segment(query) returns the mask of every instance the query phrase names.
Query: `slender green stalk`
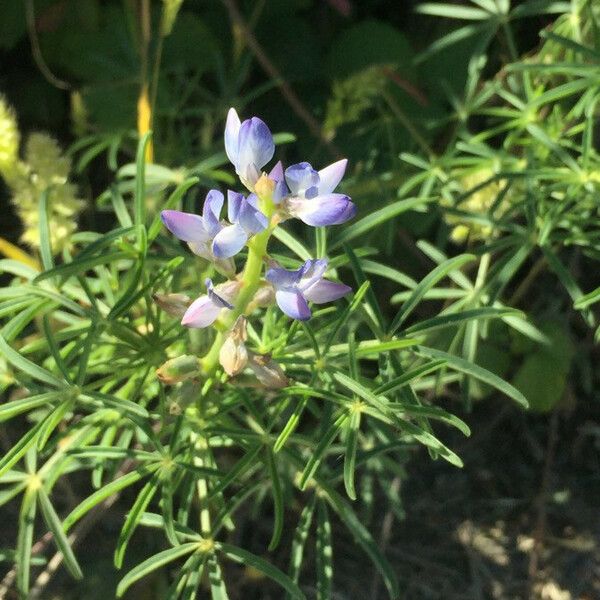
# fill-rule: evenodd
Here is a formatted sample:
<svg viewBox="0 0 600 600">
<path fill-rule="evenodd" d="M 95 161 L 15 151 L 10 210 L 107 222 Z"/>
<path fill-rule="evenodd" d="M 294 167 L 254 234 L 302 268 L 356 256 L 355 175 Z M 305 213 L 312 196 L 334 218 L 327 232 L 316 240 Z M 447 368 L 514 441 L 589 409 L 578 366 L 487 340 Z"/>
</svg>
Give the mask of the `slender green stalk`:
<svg viewBox="0 0 600 600">
<path fill-rule="evenodd" d="M 269 239 L 274 229 L 275 225 L 271 222 L 265 230 L 251 239 L 248 243 L 248 255 L 242 276 L 242 286 L 234 307 L 220 322 L 221 330 L 216 337 L 211 348 L 201 361 L 203 371 L 207 376 L 214 371 L 218 364 L 219 352 L 225 340 L 225 334 L 240 316 L 244 314 L 249 304 L 254 297 L 260 286 L 264 260 L 267 255 L 267 247 Z M 260 198 L 261 211 L 270 219 L 274 211 L 274 205 L 270 194 Z"/>
</svg>

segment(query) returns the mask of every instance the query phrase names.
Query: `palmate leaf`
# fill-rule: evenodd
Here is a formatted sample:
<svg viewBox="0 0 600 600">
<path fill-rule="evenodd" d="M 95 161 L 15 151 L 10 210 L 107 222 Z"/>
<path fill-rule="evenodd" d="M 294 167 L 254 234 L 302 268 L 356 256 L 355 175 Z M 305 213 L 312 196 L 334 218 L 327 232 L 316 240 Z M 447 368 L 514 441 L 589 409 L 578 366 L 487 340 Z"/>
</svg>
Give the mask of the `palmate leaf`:
<svg viewBox="0 0 600 600">
<path fill-rule="evenodd" d="M 11 364 L 31 377 L 49 385 L 52 387 L 63 388 L 67 384 L 49 372 L 38 365 L 30 361 L 14 350 L 7 344 L 4 338 L 0 334 L 0 354 Z"/>
<path fill-rule="evenodd" d="M 37 424 L 27 431 L 19 441 L 0 458 L 0 477 L 14 466 L 37 441 L 39 433 L 45 424 L 46 420 L 42 419 Z"/>
<path fill-rule="evenodd" d="M 321 437 L 304 470 L 301 477 L 299 486 L 301 490 L 305 489 L 308 482 L 320 465 L 333 441 L 349 418 L 347 413 L 342 413 L 329 427 Z"/>
<path fill-rule="evenodd" d="M 316 559 L 317 575 L 317 600 L 329 600 L 332 595 L 333 565 L 333 552 L 331 536 L 331 525 L 329 519 L 326 502 L 319 500 L 317 511 Z"/>
<path fill-rule="evenodd" d="M 390 394 L 406 385 L 413 380 L 435 371 L 443 367 L 446 363 L 446 361 L 442 359 L 438 359 L 421 366 L 408 371 L 397 377 L 390 380 L 373 390 L 376 395 L 386 394 Z"/>
<path fill-rule="evenodd" d="M 172 209 L 180 204 L 181 201 L 188 190 L 200 181 L 198 177 L 189 177 L 176 187 L 176 188 L 170 195 L 166 202 L 161 206 L 161 210 Z M 157 237 L 164 227 L 159 213 L 155 217 L 148 231 L 148 241 L 151 242 Z"/>
<path fill-rule="evenodd" d="M 528 408 L 528 401 L 518 390 L 509 383 L 490 371 L 474 363 L 443 351 L 427 347 L 421 346 L 418 350 L 420 354 L 427 357 L 437 359 L 442 359 L 447 362 L 447 366 L 471 376 L 495 388 L 508 396 L 514 400 L 524 408 Z"/>
<path fill-rule="evenodd" d="M 226 587 L 219 564 L 215 555 L 209 556 L 207 561 L 208 569 L 208 573 L 212 600 L 228 600 L 228 596 Z"/>
<path fill-rule="evenodd" d="M 38 394 L 17 400 L 15 400 L 0 404 L 0 423 L 9 420 L 22 413 L 30 411 L 43 406 L 47 406 L 52 403 L 59 400 L 64 397 L 64 392 L 60 391 Z"/>
<path fill-rule="evenodd" d="M 68 413 L 71 412 L 74 406 L 74 399 L 69 398 L 51 410 L 49 415 L 44 420 L 41 428 L 37 437 L 37 450 L 41 451 L 44 447 L 53 431 L 65 418 Z"/>
<path fill-rule="evenodd" d="M 303 261 L 308 260 L 312 258 L 312 253 L 298 240 L 291 234 L 283 228 L 276 228 L 273 233 L 274 237 L 276 238 L 286 246 Z"/>
<path fill-rule="evenodd" d="M 356 500 L 356 494 L 354 481 L 355 477 L 356 458 L 358 445 L 358 438 L 361 418 L 361 414 L 359 410 L 352 411 L 348 425 L 346 429 L 346 450 L 344 460 L 344 483 L 347 495 L 353 500 Z"/>
<path fill-rule="evenodd" d="M 510 14 L 513 19 L 537 15 L 550 14 L 557 14 L 566 13 L 570 11 L 572 7 L 571 3 L 566 1 L 540 0 L 528 0 L 514 7 Z M 545 32 L 542 30 L 541 35 Z"/>
<path fill-rule="evenodd" d="M 397 201 L 369 214 L 351 225 L 345 227 L 333 241 L 330 246 L 330 252 L 345 244 L 351 240 L 372 230 L 386 222 L 407 211 L 421 207 L 425 205 L 429 202 L 433 202 L 436 198 L 425 198 L 418 197 L 414 198 L 407 198 Z"/>
<path fill-rule="evenodd" d="M 78 579 L 82 578 L 83 574 L 67 538 L 63 530 L 63 526 L 45 490 L 41 487 L 38 491 L 38 500 L 44 520 L 49 529 L 52 533 L 55 544 L 62 554 L 66 565 L 72 576 Z"/>
<path fill-rule="evenodd" d="M 345 387 L 353 392 L 366 401 L 368 405 L 374 409 L 374 413 L 378 413 L 387 418 L 390 422 L 411 435 L 418 441 L 437 453 L 452 464 L 459 467 L 463 466 L 462 460 L 424 427 L 429 427 L 426 420 L 421 427 L 401 417 L 401 413 L 404 409 L 404 405 L 390 403 L 386 398 L 377 396 L 373 391 L 341 372 L 336 372 L 333 377 Z M 406 409 L 407 413 L 413 408 L 410 404 Z M 415 416 L 422 417 L 415 411 Z"/>
<path fill-rule="evenodd" d="M 294 534 L 290 556 L 289 574 L 294 583 L 298 583 L 300 572 L 303 562 L 304 549 L 311 525 L 316 504 L 316 495 L 313 495 L 301 512 L 297 527 Z M 285 598 L 289 600 L 289 595 Z"/>
<path fill-rule="evenodd" d="M 272 551 L 276 549 L 280 541 L 284 525 L 284 502 L 282 486 L 279 474 L 277 470 L 276 458 L 273 451 L 267 447 L 266 450 L 266 458 L 272 490 L 274 509 L 274 526 L 272 536 L 267 550 Z"/>
<path fill-rule="evenodd" d="M 305 600 L 305 596 L 295 582 L 277 568 L 265 560 L 243 549 L 233 545 L 219 542 L 215 542 L 215 549 L 231 560 L 255 568 L 284 588 L 293 600 Z"/>
<path fill-rule="evenodd" d="M 23 598 L 29 597 L 30 568 L 35 520 L 37 505 L 37 494 L 35 490 L 28 489 L 24 494 L 19 515 L 19 522 L 15 560 L 17 573 L 17 590 Z"/>
<path fill-rule="evenodd" d="M 117 568 L 121 568 L 127 546 L 145 511 L 153 497 L 158 490 L 160 483 L 160 478 L 155 474 L 144 486 L 138 495 L 134 503 L 128 513 L 120 533 L 114 555 L 114 563 Z"/>
<path fill-rule="evenodd" d="M 52 269 L 54 265 L 53 256 L 51 245 L 50 229 L 48 213 L 48 202 L 51 189 L 47 189 L 42 192 L 39 201 L 39 222 L 40 244 L 40 254 L 44 270 Z"/>
<path fill-rule="evenodd" d="M 350 317 L 359 307 L 370 286 L 370 282 L 364 282 L 356 292 L 352 300 L 342 312 L 337 320 L 331 325 L 329 334 L 324 346 L 324 353 L 327 354 L 331 345 L 336 338 L 339 332 L 346 323 Z"/>
<path fill-rule="evenodd" d="M 116 594 L 117 598 L 121 598 L 132 584 L 146 576 L 159 568 L 193 552 L 198 549 L 198 542 L 188 542 L 172 548 L 167 549 L 152 556 L 138 565 L 126 574 L 118 584 Z"/>
<path fill-rule="evenodd" d="M 585 309 L 592 305 L 600 300 L 600 287 L 599 287 L 586 294 L 579 297 L 574 303 L 574 307 L 579 310 Z"/>
<path fill-rule="evenodd" d="M 107 264 L 115 264 L 124 259 L 131 259 L 131 253 L 118 250 L 103 254 L 84 257 L 77 257 L 72 261 L 56 267 L 40 274 L 34 281 L 37 282 L 56 276 L 67 278 L 74 275 L 83 274 L 87 271 L 97 266 Z"/>
<path fill-rule="evenodd" d="M 453 313 L 446 313 L 433 318 L 424 320 L 409 327 L 404 331 L 408 334 L 413 334 L 436 329 L 459 325 L 481 319 L 487 319 L 524 316 L 522 312 L 515 309 L 505 308 L 483 307 Z"/>
<path fill-rule="evenodd" d="M 423 340 L 419 338 L 403 338 L 401 339 L 394 339 L 383 342 L 376 340 L 365 340 L 357 344 L 355 350 L 355 354 L 357 358 L 371 358 L 376 359 L 380 354 L 396 350 L 408 348 L 420 344 Z M 330 347 L 327 353 L 327 357 L 346 356 L 349 351 L 349 347 L 348 343 L 336 344 Z M 296 358 L 311 358 L 315 356 L 314 348 L 295 352 Z"/>
<path fill-rule="evenodd" d="M 434 3 L 421 3 L 416 8 L 417 12 L 429 15 L 457 19 L 479 21 L 487 20 L 494 17 L 494 13 L 483 9 L 454 4 Z"/>
<path fill-rule="evenodd" d="M 137 231 L 139 248 L 145 254 L 147 240 L 145 237 L 145 229 L 144 231 L 146 212 L 145 179 L 146 159 L 146 154 L 148 146 L 152 138 L 152 133 L 148 132 L 139 140 L 136 157 L 136 171 L 134 201 L 134 225 Z"/>
<path fill-rule="evenodd" d="M 357 542 L 369 557 L 381 575 L 388 590 L 391 600 L 398 600 L 400 596 L 398 581 L 394 570 L 381 551 L 375 541 L 348 504 L 342 498 L 338 493 L 321 481 L 319 481 L 319 485 L 324 489 L 326 499 L 332 508 L 353 536 Z"/>
<path fill-rule="evenodd" d="M 308 402 L 308 393 L 298 401 L 294 410 L 276 440 L 273 447 L 273 452 L 277 453 L 284 447 L 288 439 L 294 432 L 300 421 L 300 418 Z"/>
<path fill-rule="evenodd" d="M 80 519 L 88 512 L 106 499 L 138 481 L 158 468 L 158 465 L 148 465 L 150 466 L 138 467 L 136 470 L 121 476 L 95 492 L 73 509 L 69 515 L 65 518 L 63 526 L 66 532 Z"/>
<path fill-rule="evenodd" d="M 583 45 L 573 40 L 558 34 L 552 31 L 540 31 L 540 37 L 551 40 L 559 44 L 565 48 L 576 52 L 583 55 L 587 58 L 590 59 L 596 63 L 600 62 L 600 53 L 592 48 Z"/>
<path fill-rule="evenodd" d="M 465 254 L 444 261 L 431 271 L 417 286 L 412 292 L 410 296 L 401 307 L 389 328 L 388 334 L 393 335 L 413 311 L 429 289 L 433 288 L 436 283 L 453 271 L 458 269 L 465 264 L 476 259 L 475 255 Z"/>
<path fill-rule="evenodd" d="M 187 559 L 179 571 L 179 577 L 175 579 L 164 600 L 195 600 L 197 591 L 201 581 L 207 561 L 207 556 L 199 553 L 193 553 Z"/>
</svg>

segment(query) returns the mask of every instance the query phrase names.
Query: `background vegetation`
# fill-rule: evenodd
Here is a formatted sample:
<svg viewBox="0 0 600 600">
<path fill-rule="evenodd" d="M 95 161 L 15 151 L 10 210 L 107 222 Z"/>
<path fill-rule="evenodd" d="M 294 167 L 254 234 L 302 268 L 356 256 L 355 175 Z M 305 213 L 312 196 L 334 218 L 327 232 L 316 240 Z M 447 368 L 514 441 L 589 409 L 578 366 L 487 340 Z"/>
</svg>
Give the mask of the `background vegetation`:
<svg viewBox="0 0 600 600">
<path fill-rule="evenodd" d="M 597 345 L 600 161 L 597 141 L 600 47 L 600 5 L 594 0 L 476 0 L 441 3 L 334 0 L 183 0 L 18 0 L 0 7 L 0 172 L 2 176 L 0 384 L 3 453 L 0 465 L 3 576 L 0 597 L 113 598 L 119 581 L 145 560 L 168 550 L 183 556 L 130 586 L 128 598 L 210 597 L 279 598 L 298 589 L 309 598 L 595 598 L 600 596 L 597 507 L 599 455 Z M 269 311 L 256 325 L 255 342 L 282 364 L 294 385 L 287 391 L 257 390 L 216 381 L 201 389 L 161 384 L 154 372 L 169 358 L 206 348 L 209 338 L 185 332 L 152 302 L 152 293 L 184 290 L 194 296 L 210 268 L 163 232 L 156 214 L 168 204 L 197 212 L 208 187 L 232 187 L 234 178 L 223 151 L 222 128 L 229 107 L 269 122 L 285 165 L 305 159 L 319 167 L 346 155 L 350 164 L 343 187 L 359 208 L 356 221 L 316 236 L 292 223 L 274 252 L 290 268 L 309 255 L 327 256 L 356 295 L 304 329 Z M 206 505 L 219 541 L 218 552 L 184 554 Z M 191 396 L 216 398 L 202 407 L 188 406 Z"/>
</svg>

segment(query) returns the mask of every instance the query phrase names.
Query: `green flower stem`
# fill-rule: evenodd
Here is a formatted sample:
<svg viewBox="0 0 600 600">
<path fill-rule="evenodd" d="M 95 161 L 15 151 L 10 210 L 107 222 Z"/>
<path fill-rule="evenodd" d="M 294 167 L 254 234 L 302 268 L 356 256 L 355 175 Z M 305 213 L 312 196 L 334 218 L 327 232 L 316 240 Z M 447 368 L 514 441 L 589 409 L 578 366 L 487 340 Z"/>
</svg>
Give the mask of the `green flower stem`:
<svg viewBox="0 0 600 600">
<path fill-rule="evenodd" d="M 201 360 L 201 367 L 204 374 L 208 375 L 212 374 L 218 365 L 220 349 L 225 341 L 227 333 L 239 317 L 244 314 L 249 304 L 254 297 L 260 286 L 264 260 L 267 255 L 267 247 L 269 239 L 276 225 L 270 222 L 267 229 L 253 237 L 248 243 L 248 255 L 241 280 L 242 286 L 233 309 L 226 314 L 220 321 L 219 331 L 210 350 Z M 260 208 L 270 221 L 275 207 L 271 195 L 260 198 Z"/>
</svg>

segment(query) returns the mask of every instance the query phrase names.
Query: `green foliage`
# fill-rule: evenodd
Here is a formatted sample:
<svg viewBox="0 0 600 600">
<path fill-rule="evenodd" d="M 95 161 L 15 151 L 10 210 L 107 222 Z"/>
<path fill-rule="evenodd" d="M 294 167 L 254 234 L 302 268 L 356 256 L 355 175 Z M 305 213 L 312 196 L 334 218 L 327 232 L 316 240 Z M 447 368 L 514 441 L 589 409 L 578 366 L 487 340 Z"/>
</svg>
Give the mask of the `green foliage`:
<svg viewBox="0 0 600 600">
<path fill-rule="evenodd" d="M 438 419 L 469 433 L 468 427 L 450 414 L 419 399 L 410 385 L 441 367 L 482 377 L 517 399 L 510 386 L 449 356 L 443 361 L 417 344 L 426 340 L 395 332 L 435 283 L 449 276 L 460 278 L 460 268 L 472 255 L 444 261 L 410 296 L 386 336 L 380 301 L 363 285 L 345 311 L 317 311 L 316 322 L 303 328 L 285 328 L 282 317 L 269 312 L 257 335 L 262 349 L 284 366 L 293 385 L 271 393 L 267 403 L 263 393 L 213 377 L 196 386 L 164 387 L 152 372 L 168 358 L 209 341 L 183 331 L 176 320 L 162 312 L 152 300 L 153 294 L 174 288 L 195 291 L 200 259 L 185 254 L 160 232 L 149 245 L 146 227 L 154 221 L 146 208 L 153 168 L 146 169 L 144 161 L 146 138 L 140 142 L 134 186 L 124 179 L 117 194 L 126 201 L 119 209 L 123 223 L 132 224 L 101 235 L 84 233 L 73 236 L 76 251 L 55 267 L 49 255 L 44 261 L 48 271 L 24 274 L 32 291 L 26 303 L 20 302 L 22 286 L 8 286 L 2 294 L 8 330 L 15 319 L 33 332 L 40 294 L 47 299 L 42 331 L 48 344 L 20 343 L 18 352 L 1 340 L 4 357 L 16 368 L 14 376 L 31 397 L 5 405 L 5 420 L 30 411 L 35 424 L 2 460 L 4 472 L 15 467 L 27 452 L 34 452 L 46 465 L 29 474 L 45 491 L 37 494 L 49 528 L 55 531 L 58 517 L 47 500 L 63 469 L 94 473 L 101 467 L 106 474 L 93 478 L 99 488 L 68 515 L 63 526 L 71 530 L 84 515 L 114 494 L 142 483 L 124 522 L 116 549 L 115 564 L 121 566 L 128 546 L 154 504 L 159 503 L 167 540 L 173 547 L 147 560 L 123 579 L 119 594 L 141 575 L 190 553 L 200 543 L 214 594 L 224 596 L 224 584 L 216 584 L 218 554 L 260 569 L 295 596 L 302 596 L 290 579 L 255 555 L 220 540 L 212 525 L 231 520 L 240 506 L 236 498 L 252 481 L 259 496 L 274 507 L 274 524 L 269 549 L 281 545 L 286 505 L 303 490 L 310 496 L 323 494 L 383 573 L 391 592 L 397 588 L 392 572 L 358 518 L 335 489 L 344 486 L 352 500 L 360 498 L 355 480 L 378 464 L 379 450 L 391 458 L 398 449 L 403 458 L 403 444 L 423 444 L 456 466 L 462 461 L 434 435 L 428 420 Z M 323 598 L 332 581 L 328 518 L 321 505 L 318 518 L 319 586 Z M 202 530 L 197 542 L 180 543 L 193 529 L 193 508 L 184 509 L 188 490 L 197 486 L 207 496 L 201 509 Z M 360 236 L 396 217 L 394 208 L 349 230 Z M 72 571 L 79 573 L 75 557 L 61 536 L 56 540 Z M 177 202 L 191 192 L 193 180 L 183 181 L 170 196 Z M 364 276 L 360 258 L 350 250 L 349 258 L 359 280 Z M 420 329 L 454 328 L 461 320 L 442 320 Z M 65 447 L 59 422 L 78 434 Z M 475 316 L 493 318 L 509 313 L 485 310 Z M 348 258 L 331 256 L 340 269 Z M 341 468 L 335 459 L 339 452 L 346 455 Z M 235 466 L 223 469 L 219 465 L 233 460 Z M 439 383 L 429 378 L 429 390 Z M 121 476 L 110 477 L 120 467 Z M 289 575 L 297 579 L 296 566 Z M 47 387 L 59 389 L 56 396 Z"/>
<path fill-rule="evenodd" d="M 308 3 L 267 3 L 266 16 L 283 21 L 264 45 L 298 89 L 327 74 L 332 81 L 329 98 L 315 94 L 328 138 L 361 159 L 346 187 L 361 209 L 354 223 L 313 235 L 277 228 L 275 258 L 292 269 L 311 256 L 328 256 L 332 270 L 354 278 L 354 295 L 334 307 L 322 308 L 302 327 L 270 308 L 247 329 L 253 345 L 283 368 L 289 385 L 269 390 L 244 374 L 231 378 L 221 371 L 201 376 L 193 362 L 212 345 L 214 332 L 186 329 L 153 298 L 176 290 L 194 298 L 204 277 L 214 275 L 214 267 L 182 248 L 162 231 L 159 209 L 195 209 L 201 190 L 233 180 L 217 137 L 228 104 L 265 103 L 288 124 L 289 107 L 270 102 L 277 82 L 255 85 L 244 41 L 229 32 L 212 7 L 201 13 L 167 0 L 153 19 L 162 27 L 153 134 L 134 134 L 141 68 L 135 17 L 125 4 L 86 2 L 79 13 L 69 13 L 70 27 L 43 36 L 42 49 L 50 65 L 81 81 L 85 132 L 71 149 L 76 171 L 88 175 L 102 154 L 115 179 L 94 200 L 108 230 L 70 232 L 69 245 L 56 245 L 50 210 L 57 190 L 50 182 L 35 188 L 35 219 L 41 270 L 10 260 L 0 261 L 7 286 L 0 290 L 0 389 L 8 396 L 0 409 L 12 445 L 0 460 L 1 502 L 15 502 L 19 515 L 15 553 L 18 592 L 25 598 L 31 592 L 32 542 L 48 530 L 72 576 L 87 576 L 70 541 L 86 518 L 120 495 L 126 508 L 116 541 L 113 565 L 124 572 L 115 592 L 119 598 L 141 579 L 161 573 L 171 586 L 165 598 L 227 597 L 239 574 L 232 565 L 241 564 L 291 598 L 333 597 L 339 584 L 337 534 L 343 528 L 378 571 L 391 598 L 401 597 L 402 585 L 374 535 L 373 498 L 385 498 L 395 516 L 403 516 L 402 502 L 391 484 L 410 459 L 428 454 L 460 468 L 463 461 L 447 440 L 447 427 L 470 436 L 469 424 L 454 414 L 493 394 L 543 413 L 559 406 L 575 366 L 574 330 L 596 328 L 595 308 L 600 288 L 587 292 L 585 270 L 599 259 L 597 206 L 600 178 L 595 126 L 598 114 L 600 44 L 598 7 L 592 2 L 473 0 L 469 3 L 422 3 L 418 9 L 423 23 L 446 18 L 457 27 L 424 49 L 411 67 L 416 41 L 386 23 L 369 19 L 336 32 L 322 65 L 313 29 L 302 19 Z M 515 30 L 528 17 L 547 18 L 539 47 L 520 59 Z M 191 357 L 191 378 L 166 382 L 161 365 L 182 356 Z M 69 162 L 53 145 L 45 156 L 69 193 Z M 80 500 L 65 508 L 57 486 L 74 482 L 85 487 Z M 413 81 L 428 82 L 427 68 L 447 79 L 428 96 Z M 140 557 L 142 532 L 151 530 L 157 543 Z M 257 526 L 251 541 L 243 534 L 249 518 Z M 258 7 L 256 36 L 266 27 Z M 291 134 L 278 134 L 277 143 L 291 142 Z M 448 67 L 463 54 L 462 69 Z M 158 162 L 145 160 L 152 146 Z M 305 59 L 287 65 L 294 52 Z"/>
</svg>

